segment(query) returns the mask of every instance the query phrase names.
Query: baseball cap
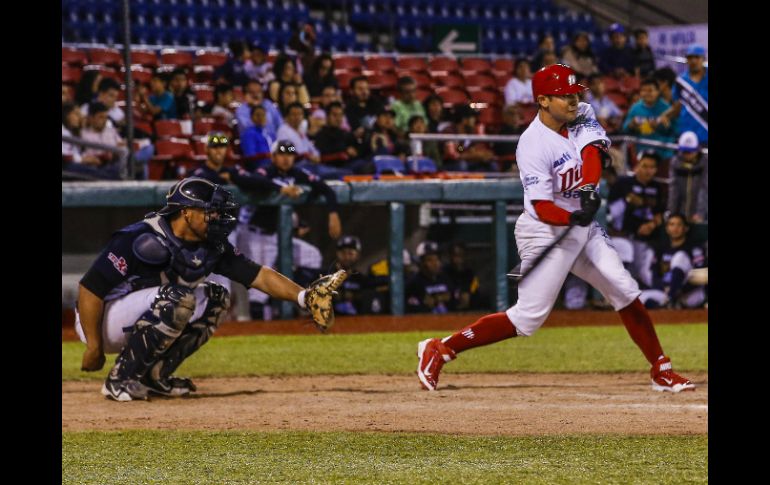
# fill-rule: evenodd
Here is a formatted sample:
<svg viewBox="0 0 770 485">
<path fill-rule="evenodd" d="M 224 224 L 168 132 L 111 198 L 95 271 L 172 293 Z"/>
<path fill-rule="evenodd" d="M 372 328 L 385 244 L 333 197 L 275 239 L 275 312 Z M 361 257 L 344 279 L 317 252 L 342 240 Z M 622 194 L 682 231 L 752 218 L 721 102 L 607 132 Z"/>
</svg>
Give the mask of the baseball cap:
<svg viewBox="0 0 770 485">
<path fill-rule="evenodd" d="M 686 131 L 681 134 L 678 141 L 678 145 L 679 151 L 686 152 L 691 152 L 699 150 L 699 141 L 697 136 L 694 132 L 690 131 Z"/>
<path fill-rule="evenodd" d="M 213 132 L 208 135 L 207 147 L 220 147 L 225 146 L 225 147 L 229 145 L 229 140 L 226 134 L 219 132 Z"/>
<path fill-rule="evenodd" d="M 288 140 L 278 140 L 273 143 L 271 147 L 271 153 L 275 154 L 276 153 L 286 153 L 296 155 L 297 153 L 296 148 L 292 142 Z"/>
<path fill-rule="evenodd" d="M 351 248 L 356 250 L 360 252 L 361 250 L 361 243 L 358 237 L 350 235 L 345 235 L 340 238 L 337 242 L 336 247 L 339 250 L 347 248 Z"/>
<path fill-rule="evenodd" d="M 424 241 L 419 244 L 416 250 L 417 257 L 421 259 L 425 256 L 431 254 L 439 254 L 439 247 L 437 243 L 433 241 Z"/>
<path fill-rule="evenodd" d="M 619 33 L 625 33 L 625 28 L 619 23 L 614 23 L 610 26 L 609 31 L 610 34 Z"/>
<path fill-rule="evenodd" d="M 705 49 L 702 45 L 698 44 L 691 44 L 687 49 L 685 57 L 696 56 L 705 57 Z"/>
</svg>

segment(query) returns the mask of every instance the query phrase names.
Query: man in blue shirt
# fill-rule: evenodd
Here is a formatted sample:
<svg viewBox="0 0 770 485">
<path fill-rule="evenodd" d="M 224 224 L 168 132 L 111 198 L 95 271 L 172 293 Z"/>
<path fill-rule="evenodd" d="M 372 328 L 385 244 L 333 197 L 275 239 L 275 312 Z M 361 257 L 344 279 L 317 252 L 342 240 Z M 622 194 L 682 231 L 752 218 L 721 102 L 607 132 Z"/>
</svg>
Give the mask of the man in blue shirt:
<svg viewBox="0 0 770 485">
<path fill-rule="evenodd" d="M 663 116 L 668 120 L 677 119 L 677 135 L 690 130 L 696 134 L 702 145 L 707 146 L 708 142 L 708 70 L 704 67 L 705 53 L 705 47 L 694 43 L 688 49 L 686 53 L 688 65 L 688 72 L 681 76 L 677 77 L 673 90 L 673 105 Z"/>
<path fill-rule="evenodd" d="M 610 30 L 610 35 L 611 45 L 604 50 L 600 55 L 599 64 L 600 71 L 605 74 L 621 77 L 635 74 L 635 56 L 633 51 L 627 43 L 627 39 L 624 27 L 617 23 L 611 25 Z"/>
<path fill-rule="evenodd" d="M 629 110 L 622 128 L 623 132 L 636 135 L 642 138 L 664 142 L 673 142 L 674 125 L 667 123 L 659 123 L 659 117 L 671 106 L 660 97 L 657 80 L 648 78 L 641 82 L 640 93 L 640 100 L 632 106 Z M 674 155 L 673 151 L 639 143 L 639 150 L 646 149 L 653 149 L 665 160 Z"/>
<path fill-rule="evenodd" d="M 260 83 L 254 80 L 250 80 L 244 87 L 245 102 L 240 105 L 235 111 L 239 132 L 242 136 L 245 131 L 254 125 L 252 118 L 252 111 L 255 106 L 261 106 L 265 108 L 266 116 L 266 123 L 264 126 L 264 131 L 268 138 L 272 140 L 276 140 L 276 134 L 278 129 L 283 122 L 283 118 L 275 104 L 271 101 L 264 98 L 264 92 Z"/>
</svg>

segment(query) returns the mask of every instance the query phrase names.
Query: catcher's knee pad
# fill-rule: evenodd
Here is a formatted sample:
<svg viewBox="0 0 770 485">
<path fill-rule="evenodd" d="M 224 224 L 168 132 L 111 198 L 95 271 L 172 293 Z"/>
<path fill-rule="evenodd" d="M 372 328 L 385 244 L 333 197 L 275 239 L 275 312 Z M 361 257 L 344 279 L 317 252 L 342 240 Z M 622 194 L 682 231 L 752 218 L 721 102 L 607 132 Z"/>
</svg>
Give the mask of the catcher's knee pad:
<svg viewBox="0 0 770 485">
<path fill-rule="evenodd" d="M 230 295 L 228 290 L 223 286 L 213 282 L 209 281 L 203 283 L 204 291 L 206 298 L 206 306 L 200 319 L 197 319 L 195 323 L 201 322 L 211 327 L 210 332 L 213 333 L 214 329 L 221 323 L 225 316 L 226 312 L 230 307 Z"/>
<path fill-rule="evenodd" d="M 166 284 L 160 288 L 151 307 L 152 312 L 159 320 L 161 324 L 169 327 L 177 336 L 187 324 L 192 316 L 196 306 L 196 302 L 194 294 L 194 290 L 188 287 L 179 285 Z"/>
</svg>

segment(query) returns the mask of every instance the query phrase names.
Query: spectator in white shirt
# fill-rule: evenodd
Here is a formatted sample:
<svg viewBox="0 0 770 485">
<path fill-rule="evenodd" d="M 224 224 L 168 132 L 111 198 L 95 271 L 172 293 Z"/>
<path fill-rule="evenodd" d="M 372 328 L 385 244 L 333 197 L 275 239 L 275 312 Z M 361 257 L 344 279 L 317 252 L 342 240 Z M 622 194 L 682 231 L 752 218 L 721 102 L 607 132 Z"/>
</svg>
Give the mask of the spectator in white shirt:
<svg viewBox="0 0 770 485">
<path fill-rule="evenodd" d="M 70 173 L 86 179 L 107 179 L 118 180 L 119 174 L 116 166 L 106 166 L 99 157 L 91 153 L 84 153 L 79 145 L 62 140 L 62 169 Z M 65 103 L 62 107 L 62 136 L 80 138 L 82 119 L 82 112 L 73 103 Z M 106 116 L 106 107 L 103 112 Z"/>
<path fill-rule="evenodd" d="M 522 59 L 517 62 L 513 78 L 510 79 L 506 85 L 504 91 L 506 105 L 511 105 L 519 103 L 535 103 L 532 94 L 532 76 L 530 68 L 530 63 L 526 59 Z"/>
<path fill-rule="evenodd" d="M 112 78 L 103 78 L 100 82 L 95 100 L 104 105 L 108 108 L 108 116 L 113 124 L 120 127 L 125 123 L 125 114 L 122 108 L 116 105 L 120 90 L 120 84 Z M 86 103 L 81 106 L 81 111 L 84 117 L 89 115 L 89 103 Z"/>
<path fill-rule="evenodd" d="M 216 85 L 214 92 L 215 99 L 211 114 L 212 116 L 221 118 L 227 125 L 232 125 L 235 116 L 229 107 L 234 100 L 233 86 L 229 84 L 221 83 Z"/>
</svg>

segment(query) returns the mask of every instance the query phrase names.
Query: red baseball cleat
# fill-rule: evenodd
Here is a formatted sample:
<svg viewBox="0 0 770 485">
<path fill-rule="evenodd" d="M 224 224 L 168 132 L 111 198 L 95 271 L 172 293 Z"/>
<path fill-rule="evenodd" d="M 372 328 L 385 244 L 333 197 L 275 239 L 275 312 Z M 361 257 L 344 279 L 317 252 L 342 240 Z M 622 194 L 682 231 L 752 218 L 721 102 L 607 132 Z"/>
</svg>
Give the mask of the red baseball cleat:
<svg viewBox="0 0 770 485">
<path fill-rule="evenodd" d="M 417 373 L 422 387 L 427 390 L 431 391 L 436 389 L 440 371 L 444 364 L 456 358 L 455 352 L 444 344 L 440 339 L 432 338 L 420 342 L 418 345 L 417 355 L 419 359 Z"/>
<path fill-rule="evenodd" d="M 651 368 L 652 390 L 663 392 L 664 391 L 675 393 L 686 390 L 694 390 L 695 386 L 691 381 L 673 372 L 671 362 L 667 356 L 658 360 Z"/>
</svg>

